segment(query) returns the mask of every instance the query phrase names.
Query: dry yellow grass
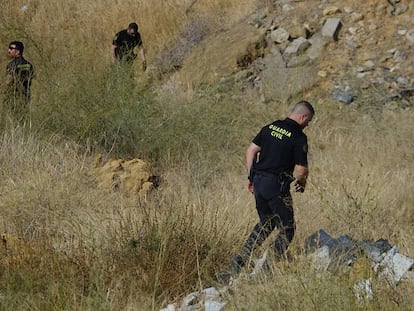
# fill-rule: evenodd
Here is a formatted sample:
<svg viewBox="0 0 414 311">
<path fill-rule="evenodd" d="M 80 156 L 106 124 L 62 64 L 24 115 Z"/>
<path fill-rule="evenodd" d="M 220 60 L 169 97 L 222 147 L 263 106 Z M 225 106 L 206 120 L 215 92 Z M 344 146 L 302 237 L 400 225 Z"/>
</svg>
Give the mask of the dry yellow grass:
<svg viewBox="0 0 414 311">
<path fill-rule="evenodd" d="M 224 267 L 229 257 L 240 245 L 257 219 L 253 198 L 246 190 L 246 174 L 243 160 L 245 147 L 263 124 L 286 115 L 288 106 L 279 103 L 259 104 L 254 92 L 248 96 L 236 87 L 218 85 L 208 72 L 210 88 L 201 93 L 191 86 L 188 94 L 166 84 L 155 91 L 164 122 L 151 128 L 162 139 L 160 163 L 154 163 L 162 175 L 162 185 L 144 202 L 136 198 L 101 190 L 97 187 L 92 164 L 94 155 L 89 153 L 89 145 L 81 146 L 60 136 L 43 136 L 42 127 L 47 127 L 47 119 L 33 131 L 12 126 L 2 131 L 0 143 L 0 230 L 26 242 L 42 241 L 34 254 L 38 268 L 26 261 L 15 270 L 1 264 L 0 271 L 5 279 L 0 284 L 0 302 L 15 310 L 30 306 L 34 309 L 123 310 L 154 310 L 198 287 L 211 285 L 212 273 Z M 382 108 L 363 112 L 353 105 L 343 106 L 333 102 L 323 89 L 315 87 L 305 95 L 315 104 L 316 116 L 308 130 L 311 172 L 308 189 L 303 195 L 295 194 L 294 199 L 298 231 L 291 249 L 296 256 L 292 264 L 274 266 L 277 277 L 255 283 L 243 282 L 228 308 L 237 310 L 241 304 L 250 310 L 279 309 L 319 310 L 356 305 L 351 291 L 352 280 L 310 270 L 308 263 L 301 255 L 304 238 L 322 227 L 334 236 L 348 234 L 357 239 L 387 239 L 408 256 L 414 257 L 412 194 L 414 164 L 412 134 L 414 130 L 412 110 Z M 135 19 L 139 24 L 151 60 L 176 33 L 192 14 L 205 14 L 226 29 L 255 9 L 256 1 L 97 1 L 13 2 L 1 0 L 0 42 L 4 47 L 11 39 L 21 39 L 27 44 L 27 58 L 34 61 L 37 72 L 33 104 L 38 110 L 57 104 L 49 101 L 52 91 L 58 93 L 53 99 L 66 104 L 75 81 L 84 81 L 99 90 L 102 77 L 109 63 L 109 48 L 113 34 Z M 377 299 L 371 307 L 396 308 L 395 303 L 405 306 L 413 290 L 411 286 L 400 292 L 379 285 L 376 289 Z M 192 85 L 202 70 L 190 68 L 181 75 L 185 85 Z M 207 67 L 210 59 L 197 49 L 184 66 L 194 67 L 196 54 Z M 234 56 L 212 38 L 214 53 Z M 24 3 L 29 9 L 24 13 L 19 10 Z M 96 90 L 88 89 L 79 100 Z M 174 121 L 187 124 L 168 127 Z M 177 129 L 176 135 L 162 132 Z M 179 134 L 194 139 L 180 140 Z M 7 59 L 1 58 L 0 66 L 4 67 Z M 218 68 L 226 73 L 232 68 Z M 24 283 L 21 278 L 22 271 L 26 277 Z M 249 293 L 241 296 L 242 289 Z M 21 304 L 22 294 L 26 305 Z"/>
<path fill-rule="evenodd" d="M 166 1 L 98 1 L 92 2 L 71 0 L 42 3 L 35 1 L 16 1 L 12 3 L 1 0 L 2 16 L 5 22 L 1 27 L 7 26 L 8 33 L 4 33 L 1 39 L 4 47 L 13 35 L 19 39 L 23 39 L 30 46 L 36 45 L 38 49 L 50 51 L 52 57 L 64 61 L 73 60 L 81 61 L 85 58 L 90 61 L 92 56 L 98 58 L 99 62 L 109 62 L 109 50 L 113 37 L 117 31 L 126 28 L 131 21 L 135 21 L 139 24 L 144 43 L 151 59 L 166 43 L 170 41 L 191 15 L 196 14 L 208 14 L 215 17 L 220 26 L 225 28 L 250 12 L 255 8 L 254 1 L 222 1 L 218 0 L 200 1 L 189 1 L 182 0 Z M 27 10 L 21 11 L 23 6 L 27 6 Z M 187 10 L 191 5 L 191 10 Z"/>
</svg>

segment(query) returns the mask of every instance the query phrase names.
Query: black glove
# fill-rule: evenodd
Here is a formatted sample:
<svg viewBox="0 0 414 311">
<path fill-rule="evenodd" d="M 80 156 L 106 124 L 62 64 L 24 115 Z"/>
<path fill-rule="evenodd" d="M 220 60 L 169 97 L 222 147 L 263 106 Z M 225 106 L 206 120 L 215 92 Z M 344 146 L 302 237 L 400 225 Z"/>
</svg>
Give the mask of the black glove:
<svg viewBox="0 0 414 311">
<path fill-rule="evenodd" d="M 285 173 L 283 173 L 279 175 L 280 190 L 279 188 L 279 190 L 282 195 L 289 193 L 290 189 L 290 185 L 294 180 L 293 176 L 290 176 L 292 175 Z"/>
<path fill-rule="evenodd" d="M 305 188 L 297 179 L 294 184 L 295 193 L 296 192 L 298 192 L 303 193 L 305 189 Z"/>
<path fill-rule="evenodd" d="M 146 71 L 147 67 L 147 63 L 145 59 L 142 63 L 142 67 L 143 71 Z"/>
</svg>

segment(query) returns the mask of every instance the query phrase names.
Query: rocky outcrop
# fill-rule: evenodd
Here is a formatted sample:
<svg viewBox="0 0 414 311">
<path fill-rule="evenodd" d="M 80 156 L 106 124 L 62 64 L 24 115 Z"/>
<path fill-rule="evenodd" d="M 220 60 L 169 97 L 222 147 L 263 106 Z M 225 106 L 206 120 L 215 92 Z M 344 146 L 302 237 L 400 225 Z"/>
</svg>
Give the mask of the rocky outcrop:
<svg viewBox="0 0 414 311">
<path fill-rule="evenodd" d="M 189 85 L 180 82 L 191 81 L 194 85 L 209 84 L 234 78 L 242 89 L 252 89 L 258 93 L 257 98 L 264 102 L 285 102 L 299 94 L 308 93 L 317 88 L 329 93 L 333 100 L 345 103 L 372 102 L 379 105 L 397 101 L 407 101 L 414 91 L 414 59 L 408 57 L 414 43 L 414 32 L 410 16 L 413 12 L 413 5 L 403 0 L 386 0 L 378 1 L 368 0 L 363 2 L 314 0 L 303 1 L 279 0 L 253 13 L 234 26 L 204 40 L 192 50 L 179 71 L 173 76 L 173 80 L 184 87 Z M 224 41 L 226 46 L 226 53 L 222 52 Z"/>
<path fill-rule="evenodd" d="M 310 260 L 311 266 L 318 271 L 327 271 L 332 274 L 348 274 L 351 281 L 355 282 L 353 289 L 355 297 L 359 300 L 373 300 L 372 284 L 373 278 L 386 284 L 395 287 L 405 280 L 414 280 L 412 269 L 414 260 L 398 253 L 398 247 L 390 245 L 387 240 L 381 239 L 374 241 L 357 241 L 346 235 L 334 238 L 321 229 L 310 236 L 305 241 L 305 250 L 307 254 L 302 260 Z M 225 310 L 226 302 L 226 296 L 237 290 L 243 290 L 236 287 L 241 278 L 230 278 L 229 284 L 218 288 L 212 287 L 188 294 L 180 303 L 171 304 L 159 311 L 185 311 L 194 310 L 216 311 Z M 268 262 L 272 260 L 267 249 L 261 258 L 253 258 L 252 270 L 249 274 L 250 280 L 263 275 L 272 275 L 272 269 Z M 361 264 L 366 264 L 363 269 L 373 271 L 371 278 L 364 278 L 361 272 Z M 293 280 L 296 276 L 285 276 Z"/>
<path fill-rule="evenodd" d="M 251 64 L 255 59 L 264 55 L 264 51 L 266 44 L 263 29 L 258 29 L 246 22 L 242 22 L 237 26 L 221 33 L 201 43 L 185 60 L 181 70 L 177 74 L 179 81 L 192 81 L 196 84 L 206 84 L 211 83 L 223 77 L 228 77 Z M 226 53 L 223 53 L 223 42 L 226 42 Z"/>
<path fill-rule="evenodd" d="M 285 1 L 275 1 L 271 9 L 267 8 L 254 13 L 234 27 L 211 39 L 204 42 L 186 61 L 181 74 L 191 75 L 193 82 L 209 83 L 234 75 L 235 80 L 242 84 L 242 88 L 252 88 L 258 91 L 263 102 L 283 101 L 318 86 L 331 93 L 332 99 L 345 103 L 358 102 L 358 98 L 366 99 L 374 94 L 377 98 L 370 100 L 382 104 L 395 100 L 408 99 L 414 88 L 414 59 L 408 56 L 414 44 L 414 30 L 411 23 L 414 6 L 407 1 L 402 0 L 364 1 L 323 1 L 318 0 L 300 1 Z M 220 51 L 223 41 L 227 43 L 225 55 Z"/>
<path fill-rule="evenodd" d="M 149 191 L 158 186 L 160 179 L 152 174 L 150 164 L 140 159 L 134 159 L 130 160 L 118 159 L 110 160 L 103 164 L 102 164 L 102 158 L 98 157 L 96 164 L 95 171 L 99 187 L 115 191 L 119 191 L 128 196 L 137 195 L 141 198 L 145 197 Z"/>
</svg>

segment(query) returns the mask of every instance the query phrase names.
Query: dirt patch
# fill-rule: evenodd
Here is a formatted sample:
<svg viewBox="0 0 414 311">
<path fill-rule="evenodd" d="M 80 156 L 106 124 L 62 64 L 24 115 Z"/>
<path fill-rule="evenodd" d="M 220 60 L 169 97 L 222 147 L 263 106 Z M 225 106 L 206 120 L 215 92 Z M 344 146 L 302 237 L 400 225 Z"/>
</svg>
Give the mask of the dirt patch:
<svg viewBox="0 0 414 311">
<path fill-rule="evenodd" d="M 134 159 L 130 160 L 118 159 L 110 160 L 102 165 L 98 158 L 96 162 L 97 166 L 95 169 L 99 187 L 115 191 L 119 191 L 128 196 L 133 195 L 137 195 L 141 198 L 145 197 L 149 191 L 158 186 L 159 181 L 158 177 L 154 176 L 151 171 L 151 165 L 148 163 L 140 159 Z"/>
<path fill-rule="evenodd" d="M 264 53 L 265 41 L 265 34 L 263 29 L 258 29 L 244 21 L 233 27 L 229 30 L 207 39 L 194 50 L 184 62 L 182 69 L 178 74 L 178 81 L 191 81 L 194 85 L 206 83 L 211 83 L 220 78 L 228 76 L 240 70 L 240 66 L 245 66 L 250 62 Z"/>
</svg>

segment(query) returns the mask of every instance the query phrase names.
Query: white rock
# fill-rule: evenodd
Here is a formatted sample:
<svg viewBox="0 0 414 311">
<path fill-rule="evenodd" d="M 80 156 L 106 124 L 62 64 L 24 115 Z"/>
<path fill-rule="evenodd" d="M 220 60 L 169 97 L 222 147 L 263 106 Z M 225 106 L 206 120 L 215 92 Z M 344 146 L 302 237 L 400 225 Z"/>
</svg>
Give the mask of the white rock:
<svg viewBox="0 0 414 311">
<path fill-rule="evenodd" d="M 189 294 L 188 294 L 183 300 L 181 305 L 182 307 L 196 304 L 198 301 L 200 297 L 200 293 L 198 292 L 193 292 Z"/>
<path fill-rule="evenodd" d="M 327 72 L 325 70 L 321 70 L 317 72 L 318 76 L 323 78 L 327 77 Z"/>
<path fill-rule="evenodd" d="M 340 19 L 338 18 L 328 18 L 325 23 L 323 27 L 321 32 L 323 37 L 330 37 L 334 39 L 336 41 L 338 38 L 338 34 L 342 25 L 342 23 Z"/>
<path fill-rule="evenodd" d="M 392 13 L 395 15 L 400 15 L 406 12 L 409 8 L 409 6 L 405 3 L 395 7 L 395 11 Z"/>
<path fill-rule="evenodd" d="M 288 4 L 284 4 L 282 7 L 282 10 L 285 11 L 289 11 L 294 9 L 294 7 L 292 7 L 292 6 Z"/>
<path fill-rule="evenodd" d="M 356 76 L 357 78 L 361 79 L 366 77 L 366 76 L 370 73 L 366 71 L 364 72 L 358 72 Z"/>
<path fill-rule="evenodd" d="M 366 280 L 362 280 L 354 285 L 353 287 L 354 295 L 355 295 L 357 299 L 361 300 L 363 299 L 368 300 L 372 300 L 373 298 L 372 282 L 371 279 L 364 279 Z"/>
<path fill-rule="evenodd" d="M 273 42 L 278 43 L 282 43 L 288 41 L 290 34 L 283 28 L 279 28 L 273 31 L 272 31 L 270 35 Z"/>
<path fill-rule="evenodd" d="M 395 52 L 397 51 L 397 48 L 393 48 L 389 50 L 386 52 L 392 55 L 396 53 Z"/>
<path fill-rule="evenodd" d="M 298 55 L 302 53 L 308 48 L 311 46 L 311 43 L 306 39 L 302 37 L 299 37 L 290 43 L 288 47 L 285 49 L 284 53 L 287 54 L 296 54 Z"/>
<path fill-rule="evenodd" d="M 354 35 L 356 35 L 358 31 L 358 29 L 354 27 L 349 27 L 348 30 L 349 34 Z"/>
<path fill-rule="evenodd" d="M 402 280 L 414 280 L 414 271 L 409 270 L 411 271 L 406 272 L 403 276 Z"/>
<path fill-rule="evenodd" d="M 166 308 L 161 309 L 160 311 L 176 311 L 176 309 L 174 305 L 173 304 L 169 304 Z"/>
<path fill-rule="evenodd" d="M 374 265 L 374 271 L 381 271 L 380 276 L 386 279 L 391 282 L 398 283 L 406 272 L 408 272 L 413 264 L 414 264 L 414 260 L 398 253 L 398 248 L 395 246 L 385 254 L 383 260 L 378 264 Z"/>
<path fill-rule="evenodd" d="M 396 66 L 391 67 L 389 71 L 392 72 L 398 71 L 402 68 L 397 64 Z"/>
<path fill-rule="evenodd" d="M 395 52 L 393 56 L 394 60 L 398 62 L 402 62 L 406 60 L 407 59 L 407 55 L 405 54 L 406 53 L 400 50 L 399 50 L 395 51 Z"/>
<path fill-rule="evenodd" d="M 354 12 L 352 7 L 347 6 L 345 7 L 344 8 L 344 12 L 348 14 L 353 13 Z"/>
<path fill-rule="evenodd" d="M 210 287 L 203 290 L 203 294 L 205 295 L 205 299 L 211 299 L 216 298 L 220 296 L 220 292 L 214 287 Z"/>
<path fill-rule="evenodd" d="M 340 9 L 338 7 L 334 6 L 328 6 L 330 7 L 326 7 L 323 11 L 323 15 L 326 16 L 335 14 L 340 12 Z"/>
<path fill-rule="evenodd" d="M 219 311 L 223 309 L 226 304 L 227 303 L 224 303 L 212 300 L 206 300 L 204 306 L 204 310 L 207 311 Z"/>
<path fill-rule="evenodd" d="M 397 79 L 397 83 L 400 84 L 405 85 L 409 84 L 409 80 L 403 77 L 398 77 Z"/>
<path fill-rule="evenodd" d="M 364 64 L 364 65 L 366 68 L 367 69 L 372 69 L 375 65 L 374 61 L 370 60 L 367 60 Z"/>
<path fill-rule="evenodd" d="M 368 28 L 369 31 L 373 31 L 377 29 L 379 27 L 375 24 L 373 23 L 369 25 Z"/>
<path fill-rule="evenodd" d="M 331 261 L 331 259 L 329 255 L 329 247 L 325 245 L 324 247 L 319 248 L 315 251 L 309 255 L 315 265 L 321 268 L 326 269 L 327 269 Z"/>
<path fill-rule="evenodd" d="M 361 21 L 364 19 L 364 15 L 360 13 L 352 13 L 351 16 L 351 22 L 354 23 Z"/>
<path fill-rule="evenodd" d="M 412 30 L 411 28 L 408 32 L 407 30 L 406 37 L 410 42 L 414 42 L 414 27 Z"/>
</svg>

